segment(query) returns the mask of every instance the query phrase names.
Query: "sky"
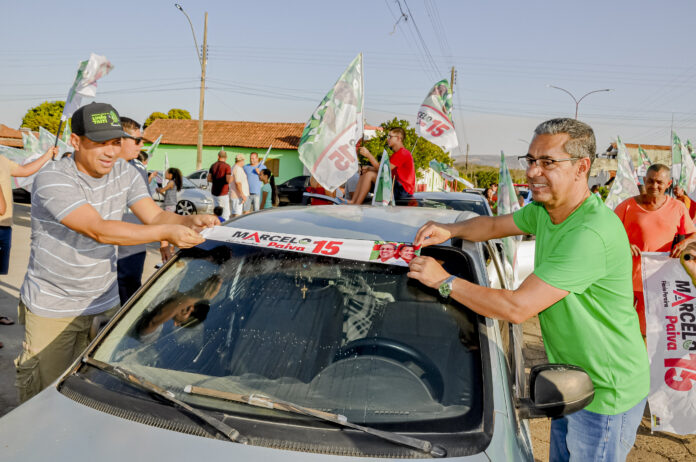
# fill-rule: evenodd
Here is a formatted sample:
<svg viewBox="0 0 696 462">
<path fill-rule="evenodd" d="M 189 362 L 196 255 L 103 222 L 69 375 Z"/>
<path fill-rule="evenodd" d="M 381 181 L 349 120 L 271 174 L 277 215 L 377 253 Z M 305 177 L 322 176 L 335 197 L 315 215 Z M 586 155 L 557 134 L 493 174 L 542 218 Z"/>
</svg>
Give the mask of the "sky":
<svg viewBox="0 0 696 462">
<path fill-rule="evenodd" d="M 573 97 L 548 85 L 562 87 L 578 98 L 593 90 L 612 89 L 588 95 L 579 105 L 579 118 L 594 127 L 600 152 L 619 136 L 626 143 L 669 144 L 671 127 L 684 139 L 696 140 L 696 65 L 692 22 L 696 14 L 696 1 L 653 2 L 634 0 L 565 2 L 561 1 L 353 0 L 240 1 L 180 0 L 194 27 L 199 46 L 203 43 L 204 13 L 208 11 L 208 54 L 204 119 L 304 123 L 358 52 L 364 55 L 366 123 L 376 125 L 396 117 L 414 121 L 419 106 L 434 83 L 456 70 L 453 116 L 461 145 L 451 155 L 463 157 L 468 143 L 471 155 L 524 155 L 536 124 L 554 117 L 574 117 L 576 106 Z M 64 100 L 80 63 L 93 52 L 107 57 L 115 68 L 100 81 L 96 101 L 112 103 L 121 114 L 143 122 L 151 112 L 183 107 L 198 119 L 200 67 L 189 22 L 173 2 L 160 0 L 104 2 L 0 0 L 4 18 L 0 54 L 0 123 L 19 129 L 25 111 L 45 101 Z"/>
</svg>

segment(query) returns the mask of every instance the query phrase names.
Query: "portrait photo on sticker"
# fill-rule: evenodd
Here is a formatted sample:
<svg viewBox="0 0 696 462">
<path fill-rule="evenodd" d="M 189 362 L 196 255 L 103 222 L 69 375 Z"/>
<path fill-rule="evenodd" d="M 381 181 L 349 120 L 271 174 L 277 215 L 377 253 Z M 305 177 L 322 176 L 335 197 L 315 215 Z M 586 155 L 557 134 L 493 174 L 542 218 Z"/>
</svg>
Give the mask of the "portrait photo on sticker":
<svg viewBox="0 0 696 462">
<path fill-rule="evenodd" d="M 374 241 L 372 251 L 368 260 L 383 263 L 403 266 L 407 266 L 413 258 L 420 255 L 420 249 L 416 248 L 412 243 L 406 243 L 387 241 Z"/>
</svg>

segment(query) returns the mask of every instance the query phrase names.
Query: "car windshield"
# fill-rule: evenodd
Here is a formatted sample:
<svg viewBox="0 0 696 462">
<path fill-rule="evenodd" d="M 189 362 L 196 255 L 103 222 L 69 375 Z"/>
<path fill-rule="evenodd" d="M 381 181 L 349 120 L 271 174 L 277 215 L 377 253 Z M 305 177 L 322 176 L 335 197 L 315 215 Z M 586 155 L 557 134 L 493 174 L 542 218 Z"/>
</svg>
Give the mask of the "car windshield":
<svg viewBox="0 0 696 462">
<path fill-rule="evenodd" d="M 92 355 L 98 360 L 120 366 L 176 393 L 178 398 L 195 405 L 214 408 L 259 419 L 275 411 L 181 393 L 189 385 L 242 394 L 258 393 L 308 407 L 343 414 L 352 422 L 398 430 L 437 431 L 468 428 L 479 426 L 482 416 L 482 379 L 477 316 L 460 305 L 443 303 L 436 293 L 407 278 L 407 267 L 345 260 L 242 245 L 207 241 L 204 247 L 186 250 L 157 277 L 104 338 Z M 466 257 L 453 251 L 456 258 L 445 265 L 467 266 Z"/>
</svg>

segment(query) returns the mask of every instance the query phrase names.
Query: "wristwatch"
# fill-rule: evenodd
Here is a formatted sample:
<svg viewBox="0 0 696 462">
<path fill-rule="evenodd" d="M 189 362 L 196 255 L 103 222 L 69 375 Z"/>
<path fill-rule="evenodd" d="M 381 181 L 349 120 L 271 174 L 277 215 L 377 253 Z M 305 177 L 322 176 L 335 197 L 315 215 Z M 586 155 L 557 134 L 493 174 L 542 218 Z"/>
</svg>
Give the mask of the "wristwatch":
<svg viewBox="0 0 696 462">
<path fill-rule="evenodd" d="M 453 286 L 453 282 L 456 277 L 453 275 L 443 281 L 440 285 L 438 289 L 439 292 L 442 297 L 447 298 L 449 297 L 452 291 Z"/>
</svg>

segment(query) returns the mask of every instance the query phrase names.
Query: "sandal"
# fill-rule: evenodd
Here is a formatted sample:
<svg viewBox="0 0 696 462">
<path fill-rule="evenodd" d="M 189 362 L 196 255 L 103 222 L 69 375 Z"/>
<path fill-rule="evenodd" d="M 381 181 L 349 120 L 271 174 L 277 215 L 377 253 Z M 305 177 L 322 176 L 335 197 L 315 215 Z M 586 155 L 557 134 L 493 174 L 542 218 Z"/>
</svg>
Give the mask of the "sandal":
<svg viewBox="0 0 696 462">
<path fill-rule="evenodd" d="M 10 318 L 6 316 L 0 316 L 0 325 L 13 325 L 14 323 L 14 321 Z"/>
</svg>

